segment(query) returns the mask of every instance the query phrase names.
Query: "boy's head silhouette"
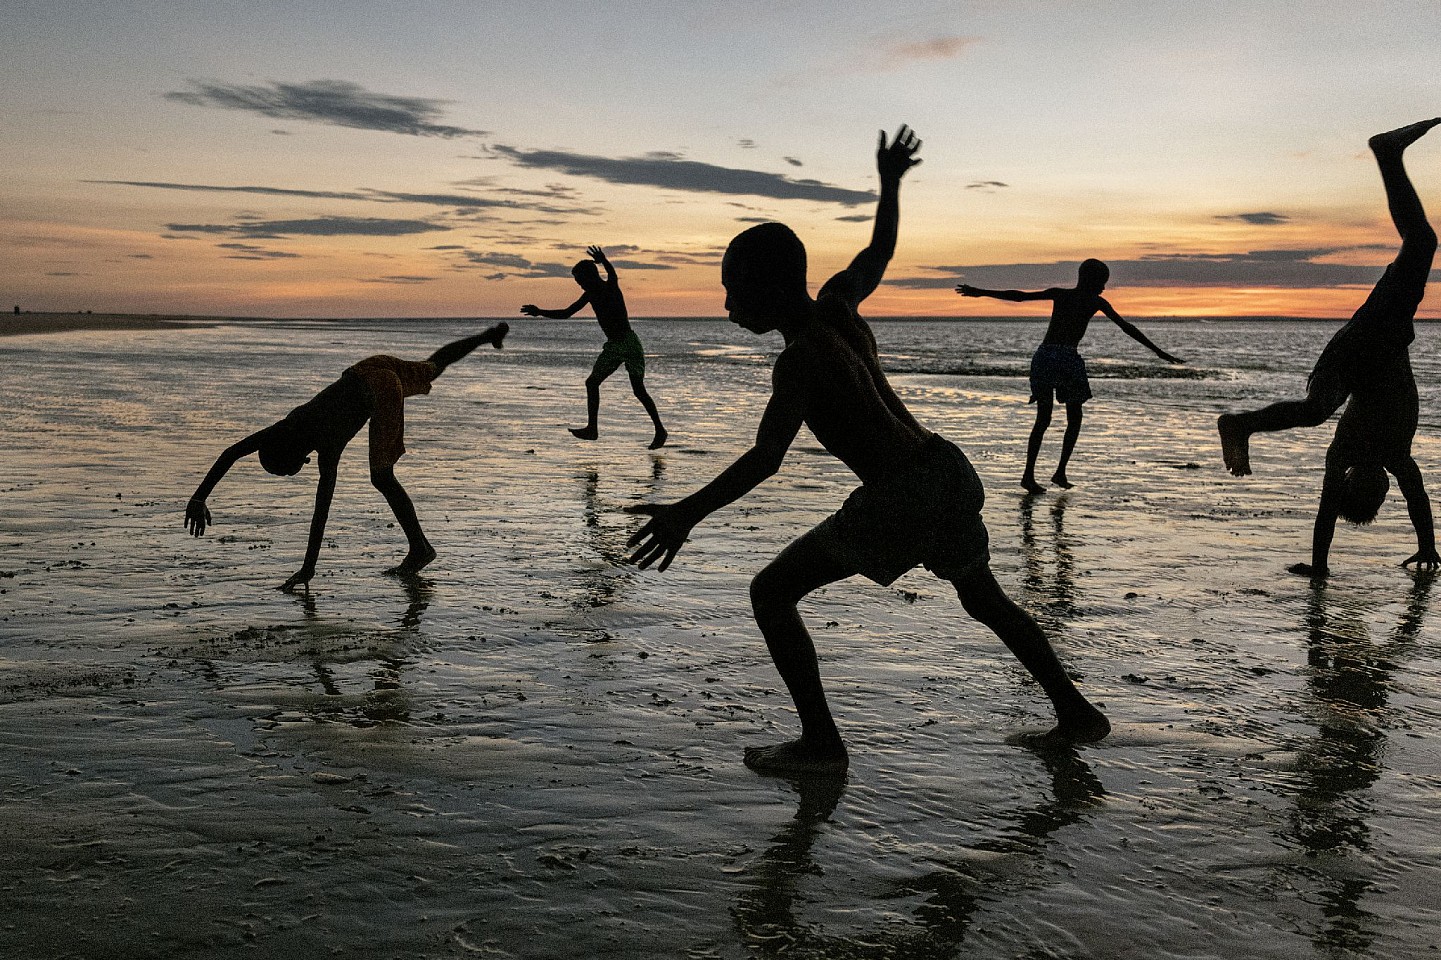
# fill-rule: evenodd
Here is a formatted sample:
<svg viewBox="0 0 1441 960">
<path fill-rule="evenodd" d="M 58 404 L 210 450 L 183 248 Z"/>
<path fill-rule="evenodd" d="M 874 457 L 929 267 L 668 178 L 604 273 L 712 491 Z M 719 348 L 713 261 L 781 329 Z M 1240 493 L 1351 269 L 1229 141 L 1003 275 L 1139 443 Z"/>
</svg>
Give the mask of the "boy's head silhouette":
<svg viewBox="0 0 1441 960">
<path fill-rule="evenodd" d="M 1346 469 L 1341 486 L 1339 510 L 1339 515 L 1348 522 L 1359 525 L 1369 525 L 1375 518 L 1386 498 L 1390 485 L 1386 470 L 1379 464 L 1369 463 L 1354 465 Z"/>
<path fill-rule="evenodd" d="M 1109 279 L 1110 274 L 1109 267 L 1103 262 L 1097 259 L 1091 258 L 1082 262 L 1078 268 L 1077 288 L 1099 294 L 1105 287 Z"/>
<path fill-rule="evenodd" d="M 262 467 L 270 474 L 280 476 L 291 476 L 297 474 L 307 462 L 312 448 L 303 442 L 299 434 L 288 421 L 281 421 L 266 431 L 257 452 Z"/>
<path fill-rule="evenodd" d="M 726 292 L 726 308 L 732 321 L 755 332 L 764 332 L 774 328 L 773 316 L 777 310 L 808 297 L 806 291 L 807 256 L 804 244 L 792 230 L 784 224 L 769 222 L 747 229 L 732 240 L 722 260 L 721 279 Z"/>
<path fill-rule="evenodd" d="M 599 286 L 601 281 L 596 262 L 589 260 L 582 260 L 575 264 L 571 272 L 573 277 L 581 288 L 589 291 Z"/>
</svg>

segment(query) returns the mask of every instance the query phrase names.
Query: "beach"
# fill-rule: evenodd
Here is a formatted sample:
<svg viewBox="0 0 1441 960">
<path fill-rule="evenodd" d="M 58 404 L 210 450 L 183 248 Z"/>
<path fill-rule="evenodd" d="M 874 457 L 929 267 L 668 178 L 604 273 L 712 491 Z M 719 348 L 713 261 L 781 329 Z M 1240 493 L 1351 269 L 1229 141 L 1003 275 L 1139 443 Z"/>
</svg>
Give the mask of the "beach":
<svg viewBox="0 0 1441 960">
<path fill-rule="evenodd" d="M 1079 684 L 1115 724 L 1109 739 L 1080 748 L 1037 748 L 1027 736 L 1050 726 L 1049 704 L 1001 644 L 963 612 L 948 585 L 918 568 L 886 588 L 858 579 L 833 584 L 802 604 L 852 764 L 843 782 L 761 778 L 740 764 L 743 747 L 793 737 L 795 715 L 749 613 L 748 581 L 778 550 L 839 506 L 856 481 L 803 430 L 779 475 L 702 525 L 666 573 L 624 564 L 636 503 L 672 501 L 698 488 L 748 447 L 766 399 L 778 338 L 756 338 L 721 321 L 637 321 L 670 444 L 650 452 L 650 423 L 620 376 L 602 388 L 601 439 L 587 445 L 566 432 L 583 421 L 583 381 L 601 341 L 593 322 L 513 320 L 507 348 L 466 357 L 406 407 L 407 454 L 396 467 L 440 556 L 413 580 L 381 575 L 404 554 L 404 538 L 366 474 L 363 436 L 347 451 L 317 574 L 308 594 L 276 591 L 302 558 L 316 474 L 276 479 L 243 460 L 209 498 L 216 526 L 198 540 L 183 530 L 184 502 L 226 445 L 280 417 L 369 353 L 418 358 L 493 321 L 231 321 L 188 327 L 71 329 L 3 338 L 0 383 L 13 409 L 0 427 L 0 832 L 0 955 L 43 957 L 381 957 L 1410 958 L 1434 955 L 1441 926 L 1441 661 L 1433 579 L 1400 568 L 1416 541 L 1395 488 L 1373 527 L 1339 529 L 1324 587 L 1285 572 L 1306 556 L 1330 426 L 1258 438 L 1248 479 L 1221 469 L 1216 414 L 1298 394 L 1334 322 L 1142 322 L 1151 338 L 1189 362 L 1171 369 L 1099 323 L 1086 343 L 1096 392 L 1070 473 L 1077 488 L 1024 498 L 1017 481 L 1031 419 L 1024 369 L 1042 322 L 876 322 L 876 333 L 896 390 L 921 421 L 962 446 L 985 482 L 993 569 L 1004 588 L 1041 623 Z M 1434 491 L 1441 466 L 1441 328 L 1421 323 L 1412 349 L 1423 409 L 1414 454 Z M 1059 440 L 1058 422 L 1041 457 L 1048 477 Z"/>
</svg>

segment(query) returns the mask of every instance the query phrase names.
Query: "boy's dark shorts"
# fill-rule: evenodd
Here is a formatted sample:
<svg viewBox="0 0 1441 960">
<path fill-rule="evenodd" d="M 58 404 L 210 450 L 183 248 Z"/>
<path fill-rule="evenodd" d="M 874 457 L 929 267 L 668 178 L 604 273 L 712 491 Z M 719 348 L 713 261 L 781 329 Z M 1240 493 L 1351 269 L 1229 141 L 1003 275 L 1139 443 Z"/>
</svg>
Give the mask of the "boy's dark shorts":
<svg viewBox="0 0 1441 960">
<path fill-rule="evenodd" d="M 624 364 L 629 375 L 638 378 L 644 377 L 646 363 L 643 346 L 634 331 L 630 331 L 620 338 L 607 341 L 593 366 L 592 375 L 601 379 L 608 377 Z"/>
<path fill-rule="evenodd" d="M 1030 371 L 1031 402 L 1037 402 L 1041 397 L 1049 398 L 1053 390 L 1057 400 L 1065 404 L 1085 402 L 1093 397 L 1089 383 L 1085 363 L 1075 347 L 1058 344 L 1043 343 L 1034 351 Z"/>
<path fill-rule="evenodd" d="M 840 509 L 823 521 L 806 537 L 821 538 L 833 555 L 854 565 L 859 573 L 884 586 L 919 564 L 943 579 L 955 581 L 989 566 L 988 535 L 980 514 L 985 494 L 976 472 L 958 447 L 936 434 L 912 464 L 879 482 L 867 483 L 852 492 Z"/>
<path fill-rule="evenodd" d="M 404 440 L 404 398 L 430 393 L 432 382 L 438 374 L 437 366 L 429 361 L 406 361 L 390 356 L 378 355 L 359 362 L 346 371 L 346 375 L 358 377 L 369 393 L 371 402 L 369 441 L 369 459 L 372 470 L 386 469 L 394 466 L 406 451 Z"/>
</svg>

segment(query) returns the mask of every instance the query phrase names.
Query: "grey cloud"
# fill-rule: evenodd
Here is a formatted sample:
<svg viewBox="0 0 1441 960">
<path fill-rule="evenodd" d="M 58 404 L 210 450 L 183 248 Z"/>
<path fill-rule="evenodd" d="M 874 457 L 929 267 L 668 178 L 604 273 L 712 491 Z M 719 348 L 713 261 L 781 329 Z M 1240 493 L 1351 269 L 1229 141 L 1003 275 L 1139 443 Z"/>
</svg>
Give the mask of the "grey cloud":
<svg viewBox="0 0 1441 960">
<path fill-rule="evenodd" d="M 167 229 L 181 233 L 197 233 L 235 236 L 244 239 L 277 239 L 288 236 L 402 236 L 434 231 L 446 231 L 449 227 L 421 220 L 344 217 L 339 216 L 307 219 L 260 221 L 252 221 L 228 224 L 168 224 Z"/>
<path fill-rule="evenodd" d="M 852 214 L 835 217 L 835 220 L 843 222 L 866 222 L 872 220 L 872 215 L 868 214 Z"/>
<path fill-rule="evenodd" d="M 630 260 L 616 259 L 611 262 L 618 269 L 663 271 L 678 269 L 674 266 L 666 263 L 655 263 Z"/>
<path fill-rule="evenodd" d="M 364 189 L 353 191 L 327 191 L 248 185 L 221 185 L 147 181 L 113 180 L 83 180 L 84 183 L 125 186 L 193 192 L 237 193 L 279 197 L 291 197 L 387 203 L 411 203 L 460 209 L 510 209 L 551 214 L 593 214 L 593 210 L 587 208 L 518 201 L 468 193 L 417 193 Z M 542 197 L 562 196 L 554 191 L 497 190 L 492 192 Z"/>
<path fill-rule="evenodd" d="M 432 277 L 411 275 L 395 275 L 373 278 L 364 278 L 361 282 L 373 283 L 396 284 L 416 284 L 428 282 L 436 279 Z"/>
<path fill-rule="evenodd" d="M 491 149 L 522 167 L 554 170 L 571 175 L 591 178 L 614 184 L 650 186 L 681 191 L 809 200 L 852 206 L 874 202 L 876 196 L 873 192 L 847 189 L 812 179 L 792 179 L 783 175 L 728 167 L 676 158 L 672 155 L 612 158 L 581 154 L 559 150 L 526 150 L 504 145 L 494 145 Z"/>
<path fill-rule="evenodd" d="M 219 248 L 237 251 L 227 258 L 234 259 L 261 260 L 299 258 L 299 254 L 283 251 L 271 250 L 250 244 L 234 242 L 216 244 Z"/>
<path fill-rule="evenodd" d="M 1132 260 L 1109 260 L 1114 285 L 1127 287 L 1216 287 L 1245 286 L 1284 288 L 1313 288 L 1369 286 L 1382 274 L 1383 267 L 1317 262 L 1320 258 L 1371 247 L 1363 246 L 1216 254 L 1159 254 Z M 890 285 L 915 289 L 949 289 L 960 281 L 987 288 L 1034 289 L 1074 284 L 1079 261 L 1060 261 L 1048 263 L 937 266 L 924 268 L 944 276 L 899 278 L 884 281 Z"/>
<path fill-rule="evenodd" d="M 1267 211 L 1215 216 L 1215 219 L 1225 221 L 1238 221 L 1254 225 L 1269 226 L 1290 222 L 1291 218 L 1285 215 Z"/>
<path fill-rule="evenodd" d="M 991 192 L 997 189 L 1009 187 L 1008 183 L 994 180 L 989 180 L 985 181 L 979 181 L 968 184 L 965 189 L 977 189 Z"/>
<path fill-rule="evenodd" d="M 448 101 L 417 97 L 408 97 L 372 92 L 353 82 L 334 80 L 319 80 L 299 82 L 274 82 L 264 85 L 243 85 L 212 81 L 190 80 L 191 90 L 165 93 L 164 98 L 189 105 L 250 112 L 277 119 L 300 120 L 357 129 L 381 131 L 407 135 L 451 138 L 481 135 L 488 132 L 437 123 Z"/>
</svg>

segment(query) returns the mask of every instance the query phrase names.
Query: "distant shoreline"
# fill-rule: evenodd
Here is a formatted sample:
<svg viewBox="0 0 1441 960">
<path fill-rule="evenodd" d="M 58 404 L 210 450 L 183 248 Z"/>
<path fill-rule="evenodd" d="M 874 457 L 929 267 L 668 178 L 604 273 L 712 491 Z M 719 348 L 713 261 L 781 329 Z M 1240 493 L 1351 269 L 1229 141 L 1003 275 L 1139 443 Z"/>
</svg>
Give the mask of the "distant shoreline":
<svg viewBox="0 0 1441 960">
<path fill-rule="evenodd" d="M 96 313 L 27 312 L 18 314 L 0 313 L 0 337 L 75 332 L 99 332 L 117 330 L 158 330 L 214 327 L 221 324 L 350 323 L 444 323 L 492 323 L 516 318 L 451 317 L 280 317 Z M 1345 321 L 1345 317 L 1327 317 L 1252 316 L 1161 316 L 1132 318 L 1144 323 L 1187 322 L 1211 323 L 1272 322 L 1337 323 Z M 946 323 L 993 322 L 1043 323 L 1047 318 L 1040 314 L 1033 316 L 868 316 L 870 322 L 942 322 Z M 641 322 L 695 321 L 727 322 L 725 317 L 678 317 L 655 316 L 631 318 Z M 1416 318 L 1418 326 L 1439 321 L 1426 318 Z M 574 322 L 594 322 L 588 318 L 577 318 Z"/>
<path fill-rule="evenodd" d="M 84 331 L 151 330 L 213 326 L 223 318 L 145 315 L 84 313 L 38 313 L 0 314 L 0 337 Z"/>
</svg>

